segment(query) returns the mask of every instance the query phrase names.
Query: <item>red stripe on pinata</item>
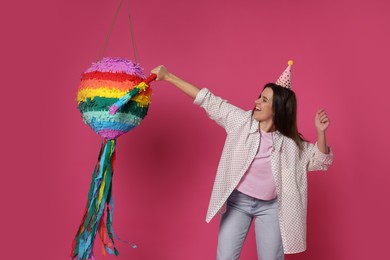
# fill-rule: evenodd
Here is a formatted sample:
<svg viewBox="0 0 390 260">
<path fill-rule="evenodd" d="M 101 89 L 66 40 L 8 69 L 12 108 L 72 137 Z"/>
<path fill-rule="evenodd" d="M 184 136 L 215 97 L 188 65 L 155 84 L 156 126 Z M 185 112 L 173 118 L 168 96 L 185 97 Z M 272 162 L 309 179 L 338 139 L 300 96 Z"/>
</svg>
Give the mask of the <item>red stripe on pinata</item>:
<svg viewBox="0 0 390 260">
<path fill-rule="evenodd" d="M 94 72 L 86 73 L 82 74 L 81 79 L 81 80 L 90 79 L 99 79 L 103 80 L 120 81 L 118 82 L 127 81 L 133 81 L 137 84 L 143 81 L 144 79 L 140 77 L 135 75 L 131 75 L 124 73 L 120 73 L 102 72 L 96 71 Z"/>
</svg>

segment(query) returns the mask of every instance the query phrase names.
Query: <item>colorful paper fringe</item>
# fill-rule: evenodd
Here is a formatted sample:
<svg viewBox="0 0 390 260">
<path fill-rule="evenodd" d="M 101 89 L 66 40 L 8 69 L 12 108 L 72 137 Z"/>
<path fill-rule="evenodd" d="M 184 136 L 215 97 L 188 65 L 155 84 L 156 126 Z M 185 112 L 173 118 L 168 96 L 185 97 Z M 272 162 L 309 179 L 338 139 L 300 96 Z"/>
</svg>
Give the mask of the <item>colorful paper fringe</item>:
<svg viewBox="0 0 390 260">
<path fill-rule="evenodd" d="M 73 242 L 71 257 L 79 259 L 93 259 L 93 253 L 94 239 L 98 231 L 104 248 L 111 254 L 119 255 L 119 254 L 114 245 L 112 226 L 112 215 L 114 207 L 112 195 L 112 184 L 113 166 L 115 158 L 115 152 L 116 140 L 104 140 L 98 158 L 98 162 L 93 173 L 92 180 L 88 196 L 88 202 L 86 206 L 84 215 L 76 236 Z M 104 220 L 104 215 L 106 211 L 106 223 Z"/>
<path fill-rule="evenodd" d="M 106 250 L 109 254 L 119 254 L 114 245 L 114 233 L 112 229 L 112 218 L 114 207 L 112 195 L 112 186 L 113 166 L 115 159 L 116 138 L 138 126 L 147 113 L 150 102 L 151 91 L 148 85 L 142 81 L 146 78 L 141 67 L 129 60 L 120 58 L 103 58 L 102 60 L 92 65 L 82 76 L 77 96 L 78 107 L 85 123 L 104 139 L 93 174 L 88 197 L 88 201 L 83 218 L 73 243 L 71 257 L 79 259 L 94 259 L 93 248 L 96 235 L 98 232 L 104 248 L 103 255 Z M 109 109 L 112 105 L 116 106 L 116 113 L 110 114 Z"/>
<path fill-rule="evenodd" d="M 145 78 L 142 68 L 138 65 L 129 60 L 120 58 L 103 58 L 102 60 L 92 65 L 82 76 L 80 85 L 77 96 L 78 107 L 82 115 L 83 120 L 87 124 L 98 134 L 107 140 L 115 139 L 139 125 L 142 120 L 147 114 L 150 102 L 151 90 L 148 85 L 142 82 Z M 131 95 L 129 102 L 125 103 L 118 109 L 116 114 L 109 114 L 109 108 L 126 95 Z"/>
</svg>

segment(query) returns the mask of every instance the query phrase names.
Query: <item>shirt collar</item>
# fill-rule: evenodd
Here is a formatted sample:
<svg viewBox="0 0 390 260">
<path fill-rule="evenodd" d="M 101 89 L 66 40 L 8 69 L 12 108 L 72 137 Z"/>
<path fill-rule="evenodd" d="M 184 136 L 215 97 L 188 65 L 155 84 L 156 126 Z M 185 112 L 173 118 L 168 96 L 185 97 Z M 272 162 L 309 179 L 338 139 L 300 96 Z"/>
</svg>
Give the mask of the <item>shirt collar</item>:
<svg viewBox="0 0 390 260">
<path fill-rule="evenodd" d="M 274 148 L 276 151 L 280 151 L 283 143 L 284 136 L 279 131 L 275 131 L 275 133 L 273 137 L 273 144 Z"/>
<path fill-rule="evenodd" d="M 259 131 L 259 122 L 256 120 L 252 118 L 252 125 L 251 123 L 250 133 L 254 133 L 258 131 Z"/>
</svg>

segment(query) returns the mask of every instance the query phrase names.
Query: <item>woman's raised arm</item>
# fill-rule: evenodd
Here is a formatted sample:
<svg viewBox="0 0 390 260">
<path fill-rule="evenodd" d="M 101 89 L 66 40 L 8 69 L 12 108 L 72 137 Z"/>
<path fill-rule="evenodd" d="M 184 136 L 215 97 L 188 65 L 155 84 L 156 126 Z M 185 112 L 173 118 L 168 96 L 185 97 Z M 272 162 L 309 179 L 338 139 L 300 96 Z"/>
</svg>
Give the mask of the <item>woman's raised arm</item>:
<svg viewBox="0 0 390 260">
<path fill-rule="evenodd" d="M 162 65 L 161 65 L 151 70 L 151 73 L 153 73 L 157 75 L 157 79 L 155 80 L 164 80 L 170 83 L 175 86 L 186 94 L 194 99 L 200 90 L 195 86 L 191 84 L 168 72 L 168 70 Z"/>
</svg>

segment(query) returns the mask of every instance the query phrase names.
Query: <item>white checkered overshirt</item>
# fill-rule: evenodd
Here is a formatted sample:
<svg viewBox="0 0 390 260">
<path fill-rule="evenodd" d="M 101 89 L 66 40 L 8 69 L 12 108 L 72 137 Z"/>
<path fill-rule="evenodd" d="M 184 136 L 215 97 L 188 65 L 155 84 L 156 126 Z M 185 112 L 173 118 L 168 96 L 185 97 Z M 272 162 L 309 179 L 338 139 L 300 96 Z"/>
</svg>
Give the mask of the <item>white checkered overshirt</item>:
<svg viewBox="0 0 390 260">
<path fill-rule="evenodd" d="M 297 253 L 306 250 L 306 224 L 307 202 L 307 171 L 325 170 L 332 164 L 333 158 L 332 151 L 328 154 L 321 153 L 315 144 L 304 142 L 304 147 L 300 156 L 298 148 L 293 140 L 276 131 L 273 138 L 273 150 L 271 156 L 272 173 L 274 177 L 279 208 L 279 220 L 284 250 L 286 254 Z M 236 187 L 254 159 L 260 143 L 259 122 L 252 118 L 252 111 L 245 111 L 212 94 L 208 89 L 201 89 L 193 102 L 205 109 L 209 117 L 215 121 L 226 130 L 227 136 L 217 171 L 206 218 L 207 223 L 218 213 L 224 213 L 226 209 L 226 202 L 229 196 Z"/>
</svg>

